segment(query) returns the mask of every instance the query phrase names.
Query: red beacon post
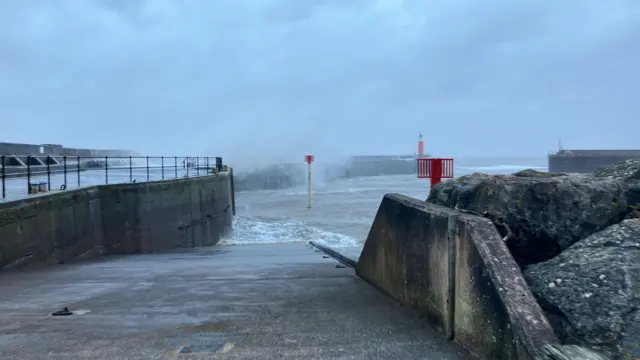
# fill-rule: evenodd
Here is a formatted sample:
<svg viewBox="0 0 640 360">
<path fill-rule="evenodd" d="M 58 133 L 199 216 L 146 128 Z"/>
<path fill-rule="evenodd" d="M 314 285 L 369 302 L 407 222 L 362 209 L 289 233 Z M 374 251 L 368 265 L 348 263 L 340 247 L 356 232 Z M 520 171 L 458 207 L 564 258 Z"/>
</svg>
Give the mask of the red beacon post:
<svg viewBox="0 0 640 360">
<path fill-rule="evenodd" d="M 305 161 L 308 165 L 308 209 L 311 209 L 312 185 L 312 177 L 311 164 L 314 160 L 314 155 L 305 155 Z"/>
<path fill-rule="evenodd" d="M 453 158 L 417 158 L 418 172 L 418 178 L 431 178 L 431 187 L 437 184 L 444 178 L 453 178 L 454 167 L 453 164 Z"/>
</svg>

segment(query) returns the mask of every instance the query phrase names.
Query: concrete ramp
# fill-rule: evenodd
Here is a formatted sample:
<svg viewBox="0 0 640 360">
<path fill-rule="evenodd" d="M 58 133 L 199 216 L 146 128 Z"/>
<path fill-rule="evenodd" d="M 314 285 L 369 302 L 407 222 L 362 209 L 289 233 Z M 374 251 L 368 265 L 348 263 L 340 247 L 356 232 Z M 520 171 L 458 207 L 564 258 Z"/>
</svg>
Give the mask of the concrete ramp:
<svg viewBox="0 0 640 360">
<path fill-rule="evenodd" d="M 0 359 L 289 359 L 404 359 L 449 360 L 470 359 L 465 351 L 388 298 L 355 276 L 354 271 L 304 244 L 220 246 L 159 254 L 106 256 L 95 262 L 69 264 L 42 269 L 0 274 Z M 66 316 L 53 316 L 49 314 L 66 306 L 75 314 Z"/>
<path fill-rule="evenodd" d="M 356 267 L 356 271 L 359 276 L 401 303 L 415 310 L 442 333 L 482 359 L 532 360 L 546 344 L 557 344 L 558 340 L 544 314 L 533 297 L 518 267 L 492 223 L 485 219 L 397 194 L 388 194 L 383 198 Z"/>
</svg>

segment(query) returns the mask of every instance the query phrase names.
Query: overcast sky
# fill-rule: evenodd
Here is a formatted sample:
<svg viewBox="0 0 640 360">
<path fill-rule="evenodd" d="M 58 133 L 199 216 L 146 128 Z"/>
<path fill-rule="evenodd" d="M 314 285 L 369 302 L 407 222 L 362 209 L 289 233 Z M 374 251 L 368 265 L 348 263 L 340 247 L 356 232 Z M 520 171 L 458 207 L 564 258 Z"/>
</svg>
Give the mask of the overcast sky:
<svg viewBox="0 0 640 360">
<path fill-rule="evenodd" d="M 418 132 L 425 133 L 426 151 L 445 156 L 479 156 L 542 155 L 557 148 L 559 137 L 566 148 L 640 148 L 640 0 L 628 0 L 188 0 L 0 0 L 0 141 L 61 144 L 80 147 L 131 148 L 150 155 L 221 155 L 239 162 L 258 156 L 294 160 L 309 152 L 327 158 L 340 154 L 409 154 L 415 152 Z"/>
</svg>

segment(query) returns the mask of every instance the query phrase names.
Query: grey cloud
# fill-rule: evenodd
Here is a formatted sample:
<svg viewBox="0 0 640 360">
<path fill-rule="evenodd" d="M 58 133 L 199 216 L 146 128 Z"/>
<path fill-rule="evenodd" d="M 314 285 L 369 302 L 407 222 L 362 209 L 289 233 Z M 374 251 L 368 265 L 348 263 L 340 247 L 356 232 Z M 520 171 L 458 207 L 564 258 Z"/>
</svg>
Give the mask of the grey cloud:
<svg viewBox="0 0 640 360">
<path fill-rule="evenodd" d="M 640 101 L 636 101 L 640 75 L 636 68 L 640 61 L 640 3 L 628 0 L 507 1 L 331 0 L 269 0 L 261 1 L 147 0 L 35 0 L 4 2 L 0 14 L 0 101 L 3 141 L 62 143 L 75 146 L 135 148 L 150 154 L 220 154 L 240 163 L 282 160 L 298 161 L 303 153 L 314 152 L 319 159 L 357 153 L 413 153 L 418 131 L 427 134 L 427 149 L 440 155 L 543 155 L 555 147 L 559 136 L 567 147 L 638 147 Z"/>
</svg>

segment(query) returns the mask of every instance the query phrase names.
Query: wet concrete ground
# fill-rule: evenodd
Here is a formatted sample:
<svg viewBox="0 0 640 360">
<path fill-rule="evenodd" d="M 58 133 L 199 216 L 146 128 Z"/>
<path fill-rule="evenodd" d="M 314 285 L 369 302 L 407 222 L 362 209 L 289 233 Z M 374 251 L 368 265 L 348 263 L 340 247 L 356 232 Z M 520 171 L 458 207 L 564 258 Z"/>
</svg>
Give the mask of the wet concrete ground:
<svg viewBox="0 0 640 360">
<path fill-rule="evenodd" d="M 352 268 L 336 267 L 336 261 L 304 244 L 224 246 L 159 254 L 107 257 L 94 261 L 19 272 L 0 272 L 0 359 L 320 359 L 469 359 L 466 354 L 412 314 L 356 277 Z M 48 314 L 66 306 L 77 313 L 69 316 L 52 316 Z"/>
</svg>

